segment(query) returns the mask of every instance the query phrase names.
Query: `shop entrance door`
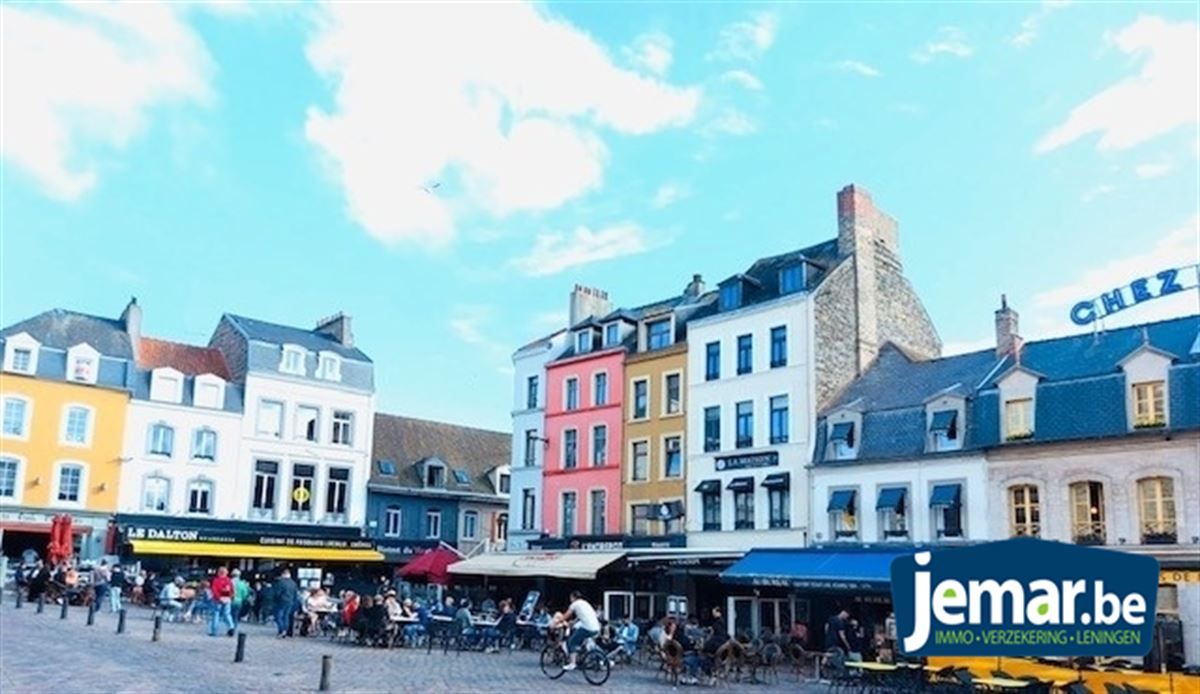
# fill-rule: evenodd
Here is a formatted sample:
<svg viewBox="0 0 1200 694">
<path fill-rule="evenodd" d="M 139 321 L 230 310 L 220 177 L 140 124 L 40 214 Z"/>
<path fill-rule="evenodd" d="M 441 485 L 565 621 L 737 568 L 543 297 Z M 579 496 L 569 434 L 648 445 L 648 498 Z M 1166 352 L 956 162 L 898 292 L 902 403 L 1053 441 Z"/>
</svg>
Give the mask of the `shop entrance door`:
<svg viewBox="0 0 1200 694">
<path fill-rule="evenodd" d="M 758 617 L 756 610 L 756 598 L 747 596 L 732 596 L 727 599 L 727 617 L 729 633 L 735 636 L 743 633 L 756 634 Z"/>
<path fill-rule="evenodd" d="M 759 619 L 754 632 L 755 637 L 762 634 L 765 630 L 777 635 L 788 634 L 791 628 L 793 611 L 791 598 L 759 598 L 758 603 L 758 615 Z"/>
<path fill-rule="evenodd" d="M 628 619 L 632 616 L 633 609 L 634 595 L 632 592 L 622 591 L 606 591 L 604 594 L 604 603 L 605 617 L 611 622 Z"/>
</svg>

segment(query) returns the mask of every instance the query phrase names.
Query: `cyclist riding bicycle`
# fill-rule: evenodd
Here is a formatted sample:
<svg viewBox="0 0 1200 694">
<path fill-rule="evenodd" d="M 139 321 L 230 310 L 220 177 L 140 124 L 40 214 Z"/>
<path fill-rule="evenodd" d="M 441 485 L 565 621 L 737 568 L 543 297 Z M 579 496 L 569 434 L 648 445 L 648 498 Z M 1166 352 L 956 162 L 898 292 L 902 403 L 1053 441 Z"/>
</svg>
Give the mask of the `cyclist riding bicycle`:
<svg viewBox="0 0 1200 694">
<path fill-rule="evenodd" d="M 576 666 L 578 653 L 589 638 L 594 638 L 600 633 L 600 623 L 597 613 L 590 603 L 584 599 L 580 591 L 576 590 L 570 594 L 571 603 L 566 611 L 562 616 L 563 623 L 574 624 L 566 645 L 569 661 L 563 669 L 567 671 L 574 670 Z"/>
</svg>

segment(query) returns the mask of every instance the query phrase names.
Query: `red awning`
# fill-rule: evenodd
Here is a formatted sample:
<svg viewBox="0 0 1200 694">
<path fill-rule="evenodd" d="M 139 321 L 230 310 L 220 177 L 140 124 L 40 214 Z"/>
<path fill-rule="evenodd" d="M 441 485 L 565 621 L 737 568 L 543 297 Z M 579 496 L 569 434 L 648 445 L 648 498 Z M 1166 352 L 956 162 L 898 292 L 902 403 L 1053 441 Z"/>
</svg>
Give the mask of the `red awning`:
<svg viewBox="0 0 1200 694">
<path fill-rule="evenodd" d="M 445 585 L 449 582 L 448 566 L 463 559 L 457 552 L 443 547 L 439 547 L 421 554 L 406 564 L 397 571 L 398 575 L 405 578 L 423 579 L 429 583 Z"/>
<path fill-rule="evenodd" d="M 16 521 L 5 520 L 0 522 L 0 530 L 18 532 L 42 533 L 49 534 L 53 528 L 50 522 Z M 82 525 L 74 525 L 72 528 L 72 535 L 78 535 L 91 534 L 93 530 L 92 526 Z"/>
</svg>

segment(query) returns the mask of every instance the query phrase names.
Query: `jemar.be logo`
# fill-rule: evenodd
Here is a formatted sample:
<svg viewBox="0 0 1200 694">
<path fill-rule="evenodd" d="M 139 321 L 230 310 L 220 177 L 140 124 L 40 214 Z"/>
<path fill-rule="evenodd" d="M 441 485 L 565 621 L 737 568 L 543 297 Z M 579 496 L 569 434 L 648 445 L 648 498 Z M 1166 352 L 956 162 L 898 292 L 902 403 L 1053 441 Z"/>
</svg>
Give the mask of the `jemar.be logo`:
<svg viewBox="0 0 1200 694">
<path fill-rule="evenodd" d="M 1029 538 L 1016 539 L 959 548 L 924 551 L 894 559 L 891 568 L 893 602 L 901 650 L 908 655 L 1015 656 L 1143 656 L 1151 649 L 1159 571 L 1157 561 L 1151 557 Z"/>
</svg>

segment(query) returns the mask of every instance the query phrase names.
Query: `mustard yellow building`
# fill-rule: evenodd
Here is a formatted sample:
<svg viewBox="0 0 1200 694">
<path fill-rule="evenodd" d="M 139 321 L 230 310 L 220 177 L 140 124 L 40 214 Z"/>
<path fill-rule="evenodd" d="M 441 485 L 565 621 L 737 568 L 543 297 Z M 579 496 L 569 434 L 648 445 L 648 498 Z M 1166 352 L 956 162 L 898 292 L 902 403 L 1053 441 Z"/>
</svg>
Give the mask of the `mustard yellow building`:
<svg viewBox="0 0 1200 694">
<path fill-rule="evenodd" d="M 112 320 L 56 309 L 0 330 L 0 344 L 3 350 L 3 368 L 0 372 L 0 402 L 3 416 L 0 438 L 0 543 L 5 556 L 14 560 L 30 549 L 45 557 L 51 518 L 62 513 L 73 517 L 77 552 L 84 560 L 103 553 L 108 522 L 116 509 L 128 395 L 127 382 L 133 355 L 124 319 Z"/>
</svg>

